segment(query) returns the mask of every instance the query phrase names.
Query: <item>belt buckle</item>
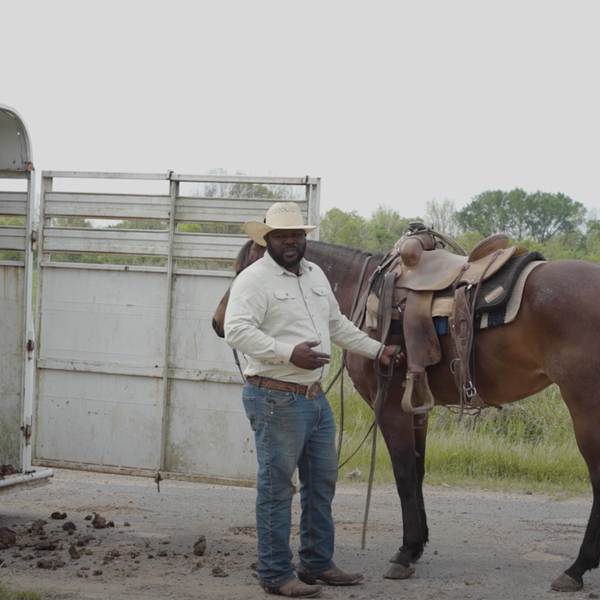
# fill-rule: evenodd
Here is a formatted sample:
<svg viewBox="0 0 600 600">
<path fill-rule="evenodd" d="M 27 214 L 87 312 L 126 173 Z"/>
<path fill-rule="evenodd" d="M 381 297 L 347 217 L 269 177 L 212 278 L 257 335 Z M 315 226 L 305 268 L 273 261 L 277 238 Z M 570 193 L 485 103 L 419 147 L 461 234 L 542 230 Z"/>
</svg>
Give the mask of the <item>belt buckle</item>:
<svg viewBox="0 0 600 600">
<path fill-rule="evenodd" d="M 313 400 L 317 399 L 321 392 L 321 387 L 319 382 L 313 382 L 307 387 L 307 391 L 306 392 L 305 397 L 311 400 Z"/>
</svg>

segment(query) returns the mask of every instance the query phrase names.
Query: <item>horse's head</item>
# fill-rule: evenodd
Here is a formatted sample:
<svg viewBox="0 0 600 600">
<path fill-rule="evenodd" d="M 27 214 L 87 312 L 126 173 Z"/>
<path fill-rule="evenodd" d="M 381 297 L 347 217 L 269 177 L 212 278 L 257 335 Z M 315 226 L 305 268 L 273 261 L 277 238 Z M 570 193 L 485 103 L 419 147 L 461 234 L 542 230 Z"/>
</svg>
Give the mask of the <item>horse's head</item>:
<svg viewBox="0 0 600 600">
<path fill-rule="evenodd" d="M 248 266 L 263 256 L 265 251 L 265 247 L 261 246 L 249 239 L 239 252 L 234 263 L 234 271 L 236 276 Z M 212 323 L 213 328 L 219 337 L 224 338 L 224 322 L 225 314 L 230 293 L 228 289 L 218 305 L 213 316 Z"/>
</svg>

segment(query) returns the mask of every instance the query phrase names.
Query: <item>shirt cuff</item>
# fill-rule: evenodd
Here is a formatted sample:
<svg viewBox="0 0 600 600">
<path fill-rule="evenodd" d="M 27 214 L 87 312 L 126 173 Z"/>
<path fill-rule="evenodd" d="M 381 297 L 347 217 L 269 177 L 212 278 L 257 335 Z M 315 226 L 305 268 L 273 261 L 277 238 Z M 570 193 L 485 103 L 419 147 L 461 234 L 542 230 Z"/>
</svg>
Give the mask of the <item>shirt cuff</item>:
<svg viewBox="0 0 600 600">
<path fill-rule="evenodd" d="M 290 360 L 294 350 L 295 346 L 290 344 L 279 342 L 275 342 L 275 350 L 277 358 L 271 362 L 278 364 L 282 364 L 286 365 L 290 364 Z"/>
</svg>

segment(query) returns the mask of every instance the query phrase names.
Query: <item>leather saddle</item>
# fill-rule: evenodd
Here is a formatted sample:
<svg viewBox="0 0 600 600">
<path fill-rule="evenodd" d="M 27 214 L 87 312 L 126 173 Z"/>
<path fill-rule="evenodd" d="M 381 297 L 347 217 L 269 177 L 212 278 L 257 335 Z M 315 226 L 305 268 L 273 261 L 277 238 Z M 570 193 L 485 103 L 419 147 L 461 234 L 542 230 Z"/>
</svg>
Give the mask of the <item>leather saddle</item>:
<svg viewBox="0 0 600 600">
<path fill-rule="evenodd" d="M 380 276 L 374 281 L 367 299 L 367 315 L 377 314 L 378 338 L 385 342 L 391 321 L 401 321 L 407 359 L 407 377 L 402 403 L 403 409 L 410 413 L 427 413 L 435 404 L 427 380 L 427 367 L 441 361 L 441 349 L 434 323 L 434 296 L 445 290 L 446 302 L 451 300 L 452 310 L 449 323 L 455 349 L 455 357 L 452 362 L 455 381 L 460 392 L 461 402 L 477 405 L 478 398 L 471 378 L 469 365 L 473 337 L 475 300 L 481 285 L 497 273 L 513 258 L 526 254 L 528 250 L 522 246 L 508 247 L 508 236 L 501 234 L 492 235 L 478 243 L 468 255 L 452 240 L 418 222 L 410 223 L 409 232 L 398 241 L 382 265 Z M 457 255 L 445 250 L 443 241 L 451 241 Z"/>
</svg>

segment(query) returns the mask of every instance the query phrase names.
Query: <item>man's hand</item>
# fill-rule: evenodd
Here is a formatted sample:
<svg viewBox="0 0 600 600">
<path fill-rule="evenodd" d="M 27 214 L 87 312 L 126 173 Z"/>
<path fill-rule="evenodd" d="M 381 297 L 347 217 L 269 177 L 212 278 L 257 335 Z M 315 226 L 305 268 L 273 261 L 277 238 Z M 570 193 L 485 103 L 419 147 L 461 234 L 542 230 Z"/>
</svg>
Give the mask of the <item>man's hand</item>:
<svg viewBox="0 0 600 600">
<path fill-rule="evenodd" d="M 384 366 L 389 368 L 393 356 L 397 349 L 398 351 L 394 363 L 394 367 L 398 367 L 405 359 L 405 355 L 401 351 L 399 346 L 393 345 L 386 345 L 379 359 L 380 363 Z"/>
<path fill-rule="evenodd" d="M 312 348 L 321 344 L 320 340 L 302 343 L 296 346 L 295 347 L 290 358 L 290 362 L 297 367 L 308 370 L 314 370 L 322 367 L 330 362 L 330 357 L 328 354 L 314 351 Z"/>
</svg>

